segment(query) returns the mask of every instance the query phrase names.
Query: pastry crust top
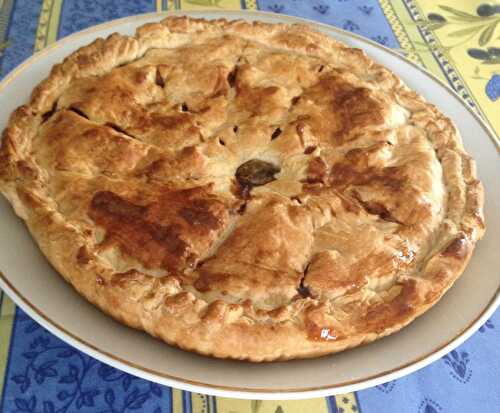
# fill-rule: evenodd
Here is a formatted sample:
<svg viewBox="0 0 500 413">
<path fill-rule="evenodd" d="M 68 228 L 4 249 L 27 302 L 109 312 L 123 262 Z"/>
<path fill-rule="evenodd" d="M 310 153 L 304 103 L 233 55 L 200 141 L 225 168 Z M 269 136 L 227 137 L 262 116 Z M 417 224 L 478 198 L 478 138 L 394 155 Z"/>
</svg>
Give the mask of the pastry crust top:
<svg viewBox="0 0 500 413">
<path fill-rule="evenodd" d="M 462 272 L 484 230 L 482 186 L 476 177 L 474 162 L 465 152 L 454 124 L 386 69 L 370 60 L 363 52 L 346 46 L 305 26 L 169 17 L 161 22 L 143 25 L 133 38 L 116 34 L 79 49 L 53 68 L 50 76 L 35 88 L 29 103 L 15 110 L 5 131 L 0 156 L 0 187 L 56 269 L 87 299 L 120 321 L 180 347 L 208 355 L 256 361 L 312 357 L 339 351 L 396 332 L 435 303 Z"/>
</svg>

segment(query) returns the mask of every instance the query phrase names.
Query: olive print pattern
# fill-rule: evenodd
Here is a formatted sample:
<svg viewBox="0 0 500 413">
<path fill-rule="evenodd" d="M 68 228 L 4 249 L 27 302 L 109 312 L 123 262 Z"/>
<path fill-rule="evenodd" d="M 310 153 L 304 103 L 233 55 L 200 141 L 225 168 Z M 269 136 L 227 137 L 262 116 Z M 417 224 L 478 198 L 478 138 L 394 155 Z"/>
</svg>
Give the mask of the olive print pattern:
<svg viewBox="0 0 500 413">
<path fill-rule="evenodd" d="M 496 29 L 500 26 L 500 4 L 484 3 L 478 5 L 474 15 L 455 7 L 441 5 L 437 6 L 440 12 L 432 12 L 427 14 L 427 19 L 419 21 L 418 25 L 426 30 L 433 31 L 449 28 L 454 29 L 446 34 L 451 43 L 445 45 L 444 54 L 448 55 L 451 50 L 472 41 L 477 43 L 477 47 L 470 47 L 466 49 L 468 57 L 480 64 L 482 68 L 486 66 L 493 69 L 487 71 L 486 77 L 480 75 L 480 66 L 476 67 L 474 79 L 481 80 L 484 84 L 484 92 L 487 98 L 494 103 L 500 95 L 500 78 L 497 67 L 500 63 L 500 49 L 498 45 L 499 36 Z"/>
</svg>

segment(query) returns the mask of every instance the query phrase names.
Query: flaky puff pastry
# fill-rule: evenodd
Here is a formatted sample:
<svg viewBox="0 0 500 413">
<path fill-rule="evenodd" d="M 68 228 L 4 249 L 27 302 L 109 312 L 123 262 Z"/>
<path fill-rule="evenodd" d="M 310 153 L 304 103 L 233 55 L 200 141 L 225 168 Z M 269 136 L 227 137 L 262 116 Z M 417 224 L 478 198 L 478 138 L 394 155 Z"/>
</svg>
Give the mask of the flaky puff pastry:
<svg viewBox="0 0 500 413">
<path fill-rule="evenodd" d="M 34 89 L 30 102 L 15 110 L 4 133 L 0 157 L 0 188 L 54 267 L 89 301 L 121 322 L 184 349 L 211 356 L 259 362 L 320 356 L 363 344 L 399 330 L 436 303 L 463 271 L 484 228 L 482 187 L 470 156 L 465 152 L 454 124 L 386 69 L 370 60 L 361 50 L 350 48 L 306 26 L 169 17 L 161 22 L 143 25 L 133 37 L 115 34 L 79 49 L 53 68 L 48 78 Z"/>
</svg>

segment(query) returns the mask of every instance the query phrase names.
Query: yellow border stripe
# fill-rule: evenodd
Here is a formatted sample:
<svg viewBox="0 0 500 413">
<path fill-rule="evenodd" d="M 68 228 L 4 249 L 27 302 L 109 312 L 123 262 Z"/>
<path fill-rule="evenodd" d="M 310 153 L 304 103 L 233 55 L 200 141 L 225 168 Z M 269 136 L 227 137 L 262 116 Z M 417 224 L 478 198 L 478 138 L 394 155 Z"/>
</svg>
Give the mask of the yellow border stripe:
<svg viewBox="0 0 500 413">
<path fill-rule="evenodd" d="M 450 36 L 442 36 L 437 32 L 430 30 L 428 35 L 422 36 L 422 40 L 430 50 L 432 49 L 441 74 L 445 79 L 445 83 L 449 83 L 461 98 L 478 113 L 491 128 L 496 131 L 500 131 L 500 124 L 498 120 L 497 112 L 484 97 L 484 91 L 483 87 L 477 88 L 473 88 L 472 83 L 471 74 L 467 75 L 466 67 L 469 67 L 470 62 L 461 62 L 460 57 L 458 60 L 452 56 L 451 51 L 443 43 L 443 39 Z M 412 0 L 406 0 L 414 6 L 418 16 L 426 16 L 423 5 Z M 496 142 L 500 141 L 497 133 Z M 429 43 L 432 38 L 434 43 Z M 443 72 L 447 73 L 446 78 Z M 468 46 L 463 45 L 464 49 Z M 454 3 L 450 2 L 451 6 Z"/>
<path fill-rule="evenodd" d="M 173 413 L 182 413 L 183 411 L 183 402 L 182 400 L 183 394 L 182 390 L 172 388 L 172 403 Z"/>
<path fill-rule="evenodd" d="M 54 0 L 51 11 L 48 28 L 48 32 L 47 36 L 46 45 L 48 45 L 56 41 L 58 36 L 59 23 L 62 6 L 63 0 Z"/>
<path fill-rule="evenodd" d="M 1 401 L 5 379 L 6 369 L 9 355 L 10 343 L 13 326 L 15 311 L 15 305 L 9 297 L 3 292 L 3 298 L 0 310 L 0 399 Z"/>
<path fill-rule="evenodd" d="M 63 0 L 44 0 L 42 6 L 39 18 L 35 42 L 35 51 L 39 51 L 49 44 L 55 42 L 57 39 L 60 17 Z"/>
<path fill-rule="evenodd" d="M 328 413 L 329 411 L 326 398 L 317 398 L 297 400 L 267 400 L 263 401 L 259 400 L 243 400 L 221 397 L 217 397 L 207 396 L 208 402 L 208 413 L 213 413 L 217 412 L 222 413 L 234 412 L 241 413 L 274 413 L 278 412 L 291 413 Z M 193 409 L 193 413 L 204 413 L 204 410 L 198 411 Z"/>
<path fill-rule="evenodd" d="M 244 0 L 245 2 L 246 9 L 251 10 L 257 10 L 257 1 L 255 0 Z"/>
<path fill-rule="evenodd" d="M 36 52 L 37 51 L 43 49 L 45 46 L 45 42 L 47 35 L 47 30 L 50 13 L 51 8 L 53 0 L 43 0 L 42 6 L 39 17 L 34 48 Z"/>
<path fill-rule="evenodd" d="M 411 49 L 407 51 L 410 52 L 415 51 L 419 58 L 419 61 L 425 68 L 433 73 L 441 80 L 447 83 L 447 79 L 443 74 L 439 65 L 436 61 L 430 49 L 421 34 L 412 18 L 408 9 L 404 4 L 406 0 L 396 0 L 389 3 L 397 17 L 399 17 L 398 22 L 400 22 L 404 29 L 403 32 L 405 33 L 411 44 Z"/>
<path fill-rule="evenodd" d="M 392 30 L 401 46 L 407 53 L 406 57 L 415 62 L 424 65 L 419 55 L 417 54 L 409 36 L 405 28 L 399 19 L 394 9 L 393 1 L 387 0 L 379 0 L 380 5 L 383 12 L 391 26 Z"/>
<path fill-rule="evenodd" d="M 170 9 L 169 1 L 169 0 L 156 0 L 156 10 L 158 13 L 161 12 L 166 11 Z M 175 0 L 171 0 L 170 1 L 174 1 Z"/>
<path fill-rule="evenodd" d="M 242 6 L 241 0 L 176 0 L 179 4 L 179 8 L 183 10 L 241 10 Z"/>
<path fill-rule="evenodd" d="M 335 395 L 335 399 L 337 407 L 340 411 L 341 408 L 343 413 L 359 413 L 360 411 L 355 393 L 348 393 L 344 394 Z"/>
<path fill-rule="evenodd" d="M 207 408 L 209 401 L 208 396 L 202 394 L 196 393 L 191 393 L 191 401 L 192 409 L 191 409 L 193 413 L 208 413 L 208 408 Z"/>
<path fill-rule="evenodd" d="M 0 41 L 4 41 L 7 36 L 7 30 L 13 6 L 14 0 L 1 0 L 0 3 Z M 4 49 L 0 48 L 0 53 L 2 49 Z"/>
</svg>

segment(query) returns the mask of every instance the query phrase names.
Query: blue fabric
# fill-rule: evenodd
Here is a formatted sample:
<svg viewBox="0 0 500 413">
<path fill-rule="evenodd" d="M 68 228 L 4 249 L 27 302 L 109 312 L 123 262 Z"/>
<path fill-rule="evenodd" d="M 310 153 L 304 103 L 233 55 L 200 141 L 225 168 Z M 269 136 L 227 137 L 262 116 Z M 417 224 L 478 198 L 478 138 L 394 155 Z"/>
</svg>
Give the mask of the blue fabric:
<svg viewBox="0 0 500 413">
<path fill-rule="evenodd" d="M 143 380 L 108 366 L 76 350 L 47 331 L 18 309 L 16 315 L 10 350 L 9 363 L 0 412 L 12 412 L 16 411 L 30 413 L 79 412 L 83 413 L 104 412 L 113 413 L 135 411 L 166 413 L 170 412 L 172 389 Z"/>
<path fill-rule="evenodd" d="M 477 333 L 464 343 L 444 357 L 421 370 L 398 380 L 389 382 L 357 393 L 361 406 L 370 406 L 369 412 L 404 412 L 409 411 L 408 406 L 418 407 L 417 412 L 422 413 L 451 412 L 500 412 L 500 360 L 499 355 L 500 333 L 500 311 L 497 310 L 493 317 L 484 324 Z"/>
<path fill-rule="evenodd" d="M 9 21 L 7 32 L 7 40 L 9 45 L 0 56 L 0 77 L 3 77 L 14 68 L 32 55 L 34 46 L 39 16 L 41 8 L 42 0 L 31 0 L 24 2 L 18 1 L 14 3 Z"/>
<path fill-rule="evenodd" d="M 137 0 L 131 1 L 109 0 L 94 0 L 90 1 L 72 0 L 65 0 L 62 7 L 59 31 L 59 37 L 63 37 L 91 26 L 115 19 L 132 15 L 150 12 L 154 12 L 156 9 L 155 2 L 150 0 Z"/>
<path fill-rule="evenodd" d="M 271 0 L 258 0 L 259 8 L 264 11 L 268 11 L 296 16 L 309 19 L 336 26 L 367 37 L 389 47 L 399 47 L 399 44 L 377 1 L 375 0 L 332 0 L 328 1 L 308 0 L 283 0 L 279 1 Z"/>
</svg>

